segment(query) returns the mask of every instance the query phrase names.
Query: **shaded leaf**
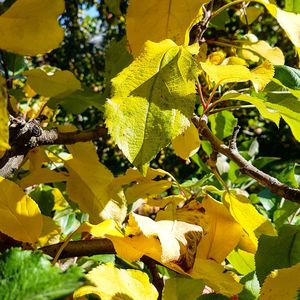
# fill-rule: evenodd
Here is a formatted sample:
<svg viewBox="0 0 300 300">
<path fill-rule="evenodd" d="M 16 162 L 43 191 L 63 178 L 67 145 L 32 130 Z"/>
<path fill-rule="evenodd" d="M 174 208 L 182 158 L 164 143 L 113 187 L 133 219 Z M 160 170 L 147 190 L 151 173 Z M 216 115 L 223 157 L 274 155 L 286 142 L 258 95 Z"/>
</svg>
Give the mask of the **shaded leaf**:
<svg viewBox="0 0 300 300">
<path fill-rule="evenodd" d="M 259 282 L 255 273 L 256 272 L 252 272 L 241 278 L 240 283 L 242 283 L 244 286 L 243 291 L 238 295 L 239 299 L 244 300 L 257 300 L 258 297 L 260 292 L 260 287 Z"/>
<path fill-rule="evenodd" d="M 278 79 L 283 85 L 289 88 L 296 90 L 300 90 L 300 70 L 287 66 L 283 65 L 285 66 L 275 66 L 275 73 L 274 78 Z"/>
<path fill-rule="evenodd" d="M 222 111 L 217 113 L 209 115 L 209 121 L 211 125 L 211 129 L 212 131 L 218 138 L 223 139 L 231 135 L 232 135 L 234 129 L 237 124 L 237 120 L 230 111 Z"/>
<path fill-rule="evenodd" d="M 194 278 L 198 278 L 204 280 L 206 284 L 212 288 L 216 292 L 224 295 L 230 297 L 237 294 L 241 291 L 243 287 L 240 283 L 236 282 L 232 276 L 228 273 L 224 273 L 224 267 L 212 260 L 196 259 L 193 269 L 190 274 Z"/>
<path fill-rule="evenodd" d="M 36 68 L 23 73 L 27 78 L 27 84 L 37 93 L 43 96 L 48 97 L 53 97 L 57 96 L 61 94 L 69 93 L 69 94 L 77 90 L 81 89 L 81 84 L 70 71 L 65 71 L 57 70 L 53 73 L 48 73 L 44 71 L 44 70 L 40 68 Z"/>
<path fill-rule="evenodd" d="M 59 44 L 63 39 L 63 30 L 59 25 L 57 19 L 59 15 L 63 13 L 64 9 L 64 0 L 17 0 L 5 13 L 0 16 L 0 34 L 1 38 L 0 43 L 0 48 L 12 52 L 24 55 L 35 55 L 45 53 L 59 46 Z"/>
<path fill-rule="evenodd" d="M 35 243 L 40 235 L 42 228 L 42 216 L 37 204 L 27 195 L 23 191 L 18 185 L 4 178 L 0 177 L 0 215 L 1 219 L 0 226 L 0 231 L 12 237 L 16 240 L 31 243 Z"/>
<path fill-rule="evenodd" d="M 300 284 L 300 263 L 299 263 L 291 267 L 272 271 L 270 275 L 266 278 L 262 287 L 260 296 L 258 300 L 266 300 L 270 299 L 275 300 L 283 300 L 281 299 L 290 300 L 294 300 L 299 290 Z"/>
<path fill-rule="evenodd" d="M 288 225 L 283 225 L 279 230 L 278 237 L 266 236 L 264 235 L 260 237 L 259 242 L 258 248 L 257 252 L 255 256 L 256 266 L 256 272 L 259 281 L 261 285 L 264 281 L 264 280 L 269 273 L 275 269 L 279 269 L 289 267 L 296 263 L 300 262 L 300 229 L 298 226 Z"/>
<path fill-rule="evenodd" d="M 166 280 L 162 294 L 162 300 L 194 300 L 198 299 L 198 297 L 202 295 L 204 284 L 202 280 L 193 279 L 187 278 L 176 277 L 174 278 L 170 278 Z"/>
<path fill-rule="evenodd" d="M 127 158 L 144 173 L 148 164 L 162 148 L 166 146 L 190 124 L 189 118 L 191 117 L 194 107 L 195 94 L 194 81 L 196 72 L 195 65 L 191 54 L 186 47 L 179 47 L 169 39 L 158 43 L 147 42 L 144 52 L 128 67 L 112 80 L 113 88 L 113 97 L 106 105 L 106 124 L 112 137 Z"/>
<path fill-rule="evenodd" d="M 193 155 L 198 152 L 200 145 L 201 141 L 200 143 L 199 133 L 197 129 L 192 122 L 189 127 L 181 134 L 176 137 L 172 142 L 172 146 L 177 156 L 181 157 L 182 159 L 186 160 Z"/>
<path fill-rule="evenodd" d="M 40 300 L 45 300 L 56 299 L 70 294 L 83 283 L 83 273 L 79 267 L 73 266 L 64 272 L 59 268 L 51 265 L 50 257 L 42 254 L 41 252 L 23 251 L 20 249 L 15 248 L 3 253 L 0 257 L 0 298 L 3 299 L 25 300 L 23 299 Z"/>
<path fill-rule="evenodd" d="M 53 109 L 60 105 L 69 113 L 75 114 L 79 114 L 85 111 L 89 107 L 93 106 L 102 112 L 104 109 L 104 100 L 99 93 L 92 92 L 91 90 L 86 89 L 84 90 L 77 90 L 73 92 L 69 93 L 63 94 L 58 95 L 50 99 L 47 103 L 48 106 Z"/>
<path fill-rule="evenodd" d="M 81 299 L 84 295 L 93 294 L 98 295 L 102 300 L 121 299 L 135 299 L 156 300 L 158 296 L 158 293 L 154 286 L 150 283 L 147 274 L 139 270 L 121 269 L 115 268 L 112 263 L 108 263 L 99 266 L 90 271 L 87 275 L 87 277 L 94 286 L 84 286 L 74 292 L 74 299 Z"/>
<path fill-rule="evenodd" d="M 238 249 L 235 249 L 228 255 L 226 259 L 228 260 L 235 270 L 236 270 L 241 274 L 245 275 L 255 270 L 255 265 L 254 254 Z"/>
</svg>

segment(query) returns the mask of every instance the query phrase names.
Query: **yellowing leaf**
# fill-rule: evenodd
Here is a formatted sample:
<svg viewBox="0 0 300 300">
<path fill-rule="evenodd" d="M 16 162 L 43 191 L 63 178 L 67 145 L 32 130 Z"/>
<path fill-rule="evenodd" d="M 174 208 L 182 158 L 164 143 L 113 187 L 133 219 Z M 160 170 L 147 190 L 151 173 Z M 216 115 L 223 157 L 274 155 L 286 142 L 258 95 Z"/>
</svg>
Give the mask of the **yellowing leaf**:
<svg viewBox="0 0 300 300">
<path fill-rule="evenodd" d="M 160 241 L 162 250 L 162 254 L 161 261 L 164 262 L 173 261 L 178 259 L 180 255 L 180 246 L 179 242 L 186 246 L 187 244 L 187 239 L 186 234 L 189 232 L 197 232 L 200 237 L 202 233 L 202 229 L 200 226 L 194 225 L 179 221 L 172 221 L 164 220 L 156 222 L 149 218 L 135 214 L 132 214 L 133 222 L 146 237 L 157 236 Z"/>
<path fill-rule="evenodd" d="M 0 16 L 0 48 L 8 51 L 25 55 L 34 55 L 46 53 L 52 49 L 57 48 L 63 39 L 63 30 L 59 27 L 58 20 L 58 16 L 64 12 L 64 0 L 17 0 L 5 13 Z"/>
<path fill-rule="evenodd" d="M 162 148 L 166 146 L 190 124 L 189 118 L 191 117 L 194 107 L 195 93 L 194 82 L 196 74 L 196 66 L 191 54 L 186 47 L 180 47 L 170 40 L 165 40 L 159 43 L 147 42 L 144 52 L 130 65 L 112 80 L 113 98 L 106 103 L 106 124 L 112 137 L 127 158 L 136 166 L 145 173 L 148 164 Z"/>
<path fill-rule="evenodd" d="M 256 91 L 260 91 L 264 89 L 266 85 L 270 82 L 273 77 L 275 72 L 274 68 L 270 62 L 266 60 L 266 61 L 251 71 L 252 76 L 251 80 L 253 84 Z"/>
<path fill-rule="evenodd" d="M 43 96 L 48 97 L 53 97 L 65 93 L 71 93 L 77 90 L 81 89 L 81 84 L 70 71 L 65 71 L 57 70 L 53 73 L 46 73 L 42 68 L 36 68 L 23 73 L 27 78 L 27 84 L 37 93 Z"/>
<path fill-rule="evenodd" d="M 198 131 L 195 126 L 191 123 L 191 125 L 181 134 L 175 138 L 172 142 L 172 146 L 177 156 L 181 157 L 181 158 L 186 160 L 193 155 L 199 150 L 200 144 L 200 140 Z"/>
<path fill-rule="evenodd" d="M 259 8 L 251 6 L 252 7 L 246 7 L 246 8 L 242 10 L 241 18 L 240 18 L 242 23 L 250 25 L 251 24 L 264 12 L 263 8 Z"/>
<path fill-rule="evenodd" d="M 266 278 L 262 287 L 260 295 L 259 300 L 292 300 L 296 299 L 297 293 L 300 287 L 300 263 L 299 263 L 289 268 L 285 268 L 272 271 L 270 275 Z"/>
<path fill-rule="evenodd" d="M 38 240 L 39 246 L 43 247 L 44 246 L 51 243 L 58 243 L 60 240 L 60 228 L 50 217 L 42 215 L 43 223 L 42 231 L 40 236 Z"/>
<path fill-rule="evenodd" d="M 236 249 L 231 252 L 227 257 L 227 259 L 230 263 L 240 274 L 245 275 L 251 272 L 255 271 L 255 263 L 254 254 L 238 249 Z"/>
<path fill-rule="evenodd" d="M 169 0 L 165 1 L 153 0 L 144 1 L 136 0 L 130 0 L 126 20 L 126 31 L 130 47 L 134 55 L 137 56 L 141 51 L 145 42 L 148 40 L 155 42 L 159 42 L 165 39 L 171 39 L 175 42 L 180 45 L 184 44 L 188 45 L 188 41 L 185 41 L 185 34 L 193 21 L 198 15 L 203 4 L 209 2 L 209 0 L 202 0 L 198 1 L 190 0 L 185 1 L 177 0 Z M 143 26 L 137 26 L 137 24 L 143 24 Z"/>
<path fill-rule="evenodd" d="M 174 207 L 176 208 L 178 204 L 179 204 L 185 200 L 185 199 L 183 196 L 179 195 L 173 195 L 158 199 L 147 199 L 147 204 L 150 206 L 157 206 L 162 208 L 165 207 L 170 204 Z"/>
<path fill-rule="evenodd" d="M 248 199 L 248 198 L 242 195 L 238 194 L 230 193 L 226 192 L 223 196 L 223 202 L 228 208 L 231 214 L 234 218 L 243 228 L 247 233 L 251 241 L 257 246 L 258 238 L 261 234 L 272 235 L 272 236 L 276 235 L 276 232 L 272 225 L 270 221 L 260 214 L 258 212 Z"/>
<path fill-rule="evenodd" d="M 208 55 L 207 59 L 207 63 L 208 63 L 212 64 L 217 65 L 221 64 L 224 60 L 226 56 L 226 53 L 222 51 L 215 51 Z"/>
<path fill-rule="evenodd" d="M 261 3 L 265 5 L 265 6 L 273 17 L 276 18 L 276 19 L 279 24 L 285 31 L 287 35 L 296 47 L 299 55 L 300 53 L 300 14 L 285 11 L 279 8 L 268 0 L 256 0 L 256 1 Z"/>
<path fill-rule="evenodd" d="M 249 69 L 244 66 L 240 65 L 214 65 L 206 63 L 201 63 L 201 66 L 206 73 L 208 74 L 210 79 L 216 83 L 219 83 L 223 84 L 235 82 L 243 82 L 247 81 L 251 79 L 251 73 Z"/>
<path fill-rule="evenodd" d="M 130 204 L 140 198 L 147 198 L 156 195 L 158 195 L 168 189 L 172 186 L 172 182 L 167 180 L 154 181 L 152 180 L 146 182 L 140 183 L 128 188 L 125 192 L 126 199 L 128 204 Z"/>
<path fill-rule="evenodd" d="M 118 226 L 114 220 L 108 219 L 96 225 L 91 224 L 87 222 L 83 223 L 80 227 L 80 232 L 87 232 L 94 236 L 95 237 L 99 238 L 103 238 L 107 235 L 109 235 L 123 237 L 123 235 L 118 227 Z"/>
<path fill-rule="evenodd" d="M 200 226 L 194 225 L 179 221 L 174 221 L 164 220 L 156 222 L 150 218 L 131 213 L 128 224 L 125 229 L 126 234 L 123 238 L 114 236 L 106 235 L 113 243 L 118 255 L 130 261 L 133 261 L 138 259 L 144 255 L 146 255 L 169 266 L 168 262 L 172 262 L 174 266 L 177 263 L 181 265 L 186 262 L 186 256 L 189 255 L 189 250 L 191 246 L 195 244 L 195 250 L 202 236 L 202 230 Z"/>
<path fill-rule="evenodd" d="M 38 206 L 33 199 L 32 199 L 22 191 L 20 187 L 14 183 L 1 177 L 0 178 L 0 216 L 1 220 L 0 225 L 0 231 L 12 237 L 16 240 L 32 243 L 35 243 L 41 234 L 43 224 L 42 221 L 42 216 Z"/>
<path fill-rule="evenodd" d="M 10 148 L 9 144 L 8 143 L 9 136 L 8 125 L 9 122 L 7 108 L 7 94 L 5 86 L 5 81 L 0 75 L 0 152 L 4 151 Z"/>
<path fill-rule="evenodd" d="M 82 211 L 88 213 L 90 217 L 89 221 L 94 224 L 97 224 L 105 219 L 112 219 L 120 223 L 125 219 L 126 209 L 121 189 L 116 190 L 111 188 L 110 185 L 114 178 L 111 172 L 103 165 L 99 161 L 93 143 L 76 143 L 76 144 L 68 146 L 68 149 L 73 156 L 73 159 L 66 161 L 65 165 L 69 172 L 69 177 L 67 183 L 67 191 L 71 199 L 77 203 Z"/>
<path fill-rule="evenodd" d="M 199 225 L 203 227 L 204 235 L 201 241 L 198 246 L 196 258 L 201 259 L 211 259 L 219 263 L 223 262 L 227 256 L 237 245 L 240 240 L 241 236 L 242 228 L 234 219 L 230 214 L 227 209 L 222 203 L 215 200 L 211 196 L 206 196 L 202 203 L 202 208 L 204 217 Z"/>
<path fill-rule="evenodd" d="M 211 260 L 200 259 L 196 259 L 192 272 L 189 273 L 193 278 L 200 279 L 204 280 L 206 284 L 212 288 L 216 293 L 220 293 L 226 296 L 230 297 L 238 294 L 242 290 L 243 286 L 234 280 L 234 279 L 229 273 L 225 273 L 223 267 L 219 264 Z"/>
<path fill-rule="evenodd" d="M 101 300 L 122 299 L 135 299 L 156 300 L 158 297 L 158 293 L 153 285 L 149 281 L 149 279 L 146 273 L 138 270 L 123 269 L 119 269 L 115 267 L 110 263 L 99 266 L 90 271 L 87 275 L 88 280 L 95 286 L 84 286 L 75 291 L 73 296 L 75 300 L 89 294 L 94 294 L 99 296 Z"/>
<path fill-rule="evenodd" d="M 255 52 L 259 54 L 261 56 L 270 61 L 272 64 L 277 65 L 284 65 L 285 61 L 284 55 L 280 48 L 276 47 L 272 47 L 265 41 L 261 40 L 257 42 L 249 45 L 248 44 L 244 45 L 243 46 L 243 50 L 241 50 L 241 55 L 246 59 L 253 60 L 251 61 L 258 62 L 260 58 L 258 55 L 255 55 Z M 249 49 L 253 51 L 246 50 Z"/>
</svg>

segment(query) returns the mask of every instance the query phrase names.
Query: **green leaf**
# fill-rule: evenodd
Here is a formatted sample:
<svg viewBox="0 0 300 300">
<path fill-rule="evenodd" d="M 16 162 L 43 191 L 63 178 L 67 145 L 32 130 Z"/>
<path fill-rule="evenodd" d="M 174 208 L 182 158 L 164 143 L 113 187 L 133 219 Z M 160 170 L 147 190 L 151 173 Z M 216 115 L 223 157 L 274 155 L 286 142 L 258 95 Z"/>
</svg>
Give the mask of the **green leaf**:
<svg viewBox="0 0 300 300">
<path fill-rule="evenodd" d="M 209 116 L 209 120 L 211 125 L 211 129 L 212 131 L 218 138 L 223 139 L 231 135 L 232 135 L 234 128 L 237 124 L 237 120 L 230 111 L 222 111 L 215 114 L 213 114 Z"/>
<path fill-rule="evenodd" d="M 227 259 L 230 263 L 239 273 L 244 275 L 249 273 L 255 270 L 254 254 L 238 249 L 236 249 L 231 252 L 227 257 Z"/>
<path fill-rule="evenodd" d="M 300 141 L 300 100 L 295 97 L 289 93 L 285 92 L 272 92 L 267 94 L 267 99 L 261 99 L 257 97 L 236 93 L 228 93 L 221 98 L 224 100 L 234 100 L 245 101 L 250 103 L 256 106 L 262 116 L 263 117 L 272 121 L 279 127 L 280 118 L 283 118 L 290 128 L 293 134 L 297 141 Z"/>
<path fill-rule="evenodd" d="M 289 12 L 300 13 L 300 2 L 297 0 L 285 0 L 285 10 Z"/>
<path fill-rule="evenodd" d="M 243 300 L 257 300 L 260 292 L 260 286 L 256 275 L 255 272 L 251 272 L 242 278 L 240 281 L 244 286 L 244 288 L 242 292 L 238 295 L 238 299 Z"/>
<path fill-rule="evenodd" d="M 26 64 L 23 56 L 16 54 L 3 51 L 2 54 L 2 58 L 10 73 L 11 71 L 12 75 L 17 75 L 23 71 L 24 71 L 27 65 Z"/>
<path fill-rule="evenodd" d="M 279 230 L 278 237 L 268 236 L 264 235 L 260 237 L 259 242 L 258 248 L 257 252 L 255 256 L 256 270 L 258 279 L 261 285 L 268 274 L 275 269 L 286 268 L 292 266 L 300 261 L 300 229 L 298 226 L 288 225 L 283 225 Z"/>
<path fill-rule="evenodd" d="M 278 209 L 274 212 L 273 217 L 273 221 L 276 227 L 276 228 L 280 228 L 282 225 L 288 221 L 288 218 L 300 208 L 300 205 L 294 202 L 288 201 L 284 201 L 283 205 Z M 294 218 L 292 219 L 296 221 L 296 218 Z"/>
<path fill-rule="evenodd" d="M 27 82 L 32 89 L 37 93 L 43 96 L 48 97 L 53 97 L 57 96 L 61 94 L 71 93 L 77 90 L 81 90 L 81 84 L 70 71 L 65 71 L 57 70 L 53 73 L 48 73 L 44 71 L 44 70 L 40 68 L 36 68 L 23 73 L 27 78 Z"/>
<path fill-rule="evenodd" d="M 185 278 L 179 277 L 174 277 L 176 278 L 171 278 L 166 280 L 163 291 L 162 298 L 164 300 L 194 300 L 198 297 L 202 295 L 203 289 L 205 285 L 202 280 L 196 279 Z"/>
<path fill-rule="evenodd" d="M 42 214 L 51 217 L 51 213 L 53 209 L 55 203 L 54 200 L 54 196 L 52 193 L 53 188 L 49 186 L 45 185 L 41 185 L 34 189 L 29 195 L 38 205 L 40 209 Z"/>
<path fill-rule="evenodd" d="M 77 90 L 71 93 L 61 94 L 54 97 L 50 99 L 47 103 L 48 106 L 53 109 L 60 105 L 69 113 L 75 114 L 79 114 L 85 111 L 88 107 L 93 106 L 102 112 L 104 108 L 104 99 L 99 93 L 95 93 L 88 89 L 84 90 Z"/>
<path fill-rule="evenodd" d="M 300 90 L 300 70 L 288 66 L 282 65 L 277 65 L 279 66 L 275 66 L 275 73 L 274 78 L 278 80 L 285 86 L 292 89 L 296 90 Z"/>
<path fill-rule="evenodd" d="M 105 91 L 103 97 L 103 99 L 109 98 L 111 94 L 111 80 L 120 72 L 130 64 L 133 60 L 133 56 L 128 52 L 127 45 L 127 40 L 125 36 L 119 41 L 112 41 L 106 50 L 105 55 Z"/>
<path fill-rule="evenodd" d="M 166 146 L 189 126 L 192 113 L 194 108 L 195 94 L 194 82 L 196 74 L 196 66 L 188 47 L 180 47 L 170 40 L 165 40 L 159 43 L 147 42 L 143 53 L 128 67 L 112 80 L 113 88 L 113 97 L 106 105 L 106 124 L 112 137 L 129 161 L 141 170 L 146 168 L 148 164 L 162 148 Z"/>
<path fill-rule="evenodd" d="M 24 251 L 17 248 L 6 251 L 0 258 L 0 299 L 5 300 L 30 300 L 41 300 L 56 299 L 70 294 L 77 288 L 82 285 L 83 275 L 80 268 L 73 266 L 64 272 L 59 268 L 51 265 L 50 258 L 40 252 Z"/>
</svg>

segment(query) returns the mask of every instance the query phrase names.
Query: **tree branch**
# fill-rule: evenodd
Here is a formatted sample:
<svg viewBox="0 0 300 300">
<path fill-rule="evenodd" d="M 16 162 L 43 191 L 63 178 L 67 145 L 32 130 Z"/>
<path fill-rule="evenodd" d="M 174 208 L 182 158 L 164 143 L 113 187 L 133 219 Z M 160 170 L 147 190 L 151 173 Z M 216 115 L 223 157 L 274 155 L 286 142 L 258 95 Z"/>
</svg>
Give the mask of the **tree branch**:
<svg viewBox="0 0 300 300">
<path fill-rule="evenodd" d="M 223 154 L 238 165 L 243 173 L 249 176 L 257 181 L 261 185 L 269 189 L 273 193 L 279 196 L 289 200 L 300 204 L 300 189 L 292 188 L 273 177 L 267 174 L 253 166 L 250 162 L 240 155 L 236 146 L 236 139 L 239 128 L 235 129 L 232 139 L 229 144 L 229 146 L 226 145 L 213 134 L 208 127 L 207 122 L 207 116 L 205 115 L 201 117 L 194 115 L 192 120 L 195 126 L 198 128 L 200 135 L 207 139 L 211 144 L 214 150 L 218 152 Z"/>
<path fill-rule="evenodd" d="M 48 130 L 42 129 L 38 120 L 33 120 L 26 122 L 22 119 L 11 116 L 9 129 L 10 133 L 10 143 L 11 147 L 0 160 L 0 176 L 6 178 L 10 176 L 21 167 L 25 157 L 30 150 L 39 146 L 45 145 L 64 144 L 73 144 L 79 142 L 84 142 L 93 140 L 106 135 L 107 133 L 107 128 L 101 127 L 85 131 L 67 132 L 60 132 L 55 128 Z"/>
<path fill-rule="evenodd" d="M 98 254 L 114 254 L 116 253 L 112 243 L 109 239 L 95 239 L 91 240 L 85 240 L 73 241 L 69 242 L 62 252 L 59 259 L 66 258 L 84 256 L 90 256 Z M 59 243 L 52 245 L 43 247 L 39 249 L 44 253 L 54 258 L 63 243 Z"/>
</svg>

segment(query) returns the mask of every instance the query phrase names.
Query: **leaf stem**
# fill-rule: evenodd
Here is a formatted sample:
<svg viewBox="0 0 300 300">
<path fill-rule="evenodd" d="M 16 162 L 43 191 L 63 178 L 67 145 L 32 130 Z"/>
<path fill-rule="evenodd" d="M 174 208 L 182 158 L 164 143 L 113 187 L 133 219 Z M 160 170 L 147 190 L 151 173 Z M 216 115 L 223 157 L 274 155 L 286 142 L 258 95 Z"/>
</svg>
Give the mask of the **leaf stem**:
<svg viewBox="0 0 300 300">
<path fill-rule="evenodd" d="M 233 6 L 240 3 L 245 2 L 245 0 L 234 0 L 236 1 L 232 1 L 219 8 L 219 9 L 212 13 L 212 18 L 218 15 L 225 10 L 231 6 Z"/>
</svg>

